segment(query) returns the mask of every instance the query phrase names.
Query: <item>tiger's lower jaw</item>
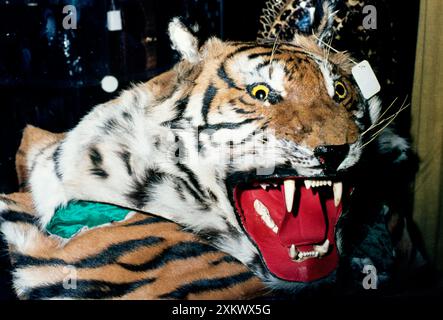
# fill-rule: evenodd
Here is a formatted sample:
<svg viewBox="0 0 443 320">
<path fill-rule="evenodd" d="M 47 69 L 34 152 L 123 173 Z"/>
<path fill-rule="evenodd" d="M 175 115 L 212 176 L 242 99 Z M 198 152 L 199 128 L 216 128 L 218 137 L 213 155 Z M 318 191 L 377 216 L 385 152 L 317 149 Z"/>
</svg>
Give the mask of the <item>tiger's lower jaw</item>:
<svg viewBox="0 0 443 320">
<path fill-rule="evenodd" d="M 310 180 L 300 177 L 285 176 L 260 179 L 244 180 L 231 186 L 232 200 L 238 219 L 243 229 L 260 253 L 263 263 L 271 274 L 278 279 L 290 282 L 312 283 L 332 275 L 337 268 L 339 259 L 335 236 L 335 226 L 342 212 L 342 195 L 344 190 L 349 190 L 348 186 L 343 189 L 343 183 L 339 181 L 325 180 Z M 343 200 L 346 201 L 347 192 Z"/>
</svg>

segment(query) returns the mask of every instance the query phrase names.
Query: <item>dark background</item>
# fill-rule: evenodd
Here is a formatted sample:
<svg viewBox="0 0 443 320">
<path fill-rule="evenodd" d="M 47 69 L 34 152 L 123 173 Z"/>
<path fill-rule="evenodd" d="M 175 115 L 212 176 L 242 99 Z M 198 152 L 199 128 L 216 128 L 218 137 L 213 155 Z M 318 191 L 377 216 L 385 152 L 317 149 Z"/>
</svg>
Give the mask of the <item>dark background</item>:
<svg viewBox="0 0 443 320">
<path fill-rule="evenodd" d="M 0 193 L 9 193 L 17 191 L 18 187 L 15 171 L 15 156 L 21 137 L 21 132 L 27 123 L 55 132 L 62 132 L 71 128 L 95 105 L 113 98 L 118 92 L 106 93 L 101 89 L 100 82 L 105 75 L 113 75 L 119 79 L 119 90 L 126 88 L 133 82 L 144 81 L 170 67 L 177 58 L 170 48 L 166 32 L 168 23 L 173 16 L 181 16 L 190 25 L 198 22 L 200 39 L 214 35 L 231 40 L 254 40 L 259 26 L 258 18 L 266 0 L 115 0 L 115 6 L 123 12 L 123 31 L 109 32 L 106 28 L 106 11 L 113 6 L 111 0 L 91 1 L 87 0 L 69 1 L 54 0 L 8 1 L 0 0 L 0 185 Z M 372 55 L 369 59 L 380 78 L 383 88 L 382 97 L 389 102 L 397 96 L 401 98 L 411 94 L 412 85 L 418 13 L 418 1 L 408 1 L 407 5 L 401 0 L 381 1 L 367 1 L 375 4 L 378 10 L 378 29 L 366 32 L 362 39 L 354 39 L 364 15 L 355 14 L 349 31 L 345 32 L 341 40 L 333 44 L 337 49 L 350 51 L 359 58 L 363 58 L 362 47 L 371 49 Z M 0 299 L 13 299 L 10 289 L 9 266 L 4 245 L 0 243 Z M 65 4 L 75 4 L 79 18 L 76 31 L 62 29 L 63 14 L 62 9 Z M 407 112 L 398 119 L 397 126 L 404 135 L 408 135 L 410 118 Z"/>
</svg>

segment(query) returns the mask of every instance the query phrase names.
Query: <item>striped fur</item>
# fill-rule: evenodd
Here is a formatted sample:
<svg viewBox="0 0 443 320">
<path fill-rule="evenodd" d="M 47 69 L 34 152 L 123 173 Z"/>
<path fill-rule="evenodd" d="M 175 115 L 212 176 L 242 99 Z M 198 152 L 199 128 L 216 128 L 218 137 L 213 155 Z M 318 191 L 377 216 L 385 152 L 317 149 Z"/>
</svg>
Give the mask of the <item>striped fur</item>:
<svg viewBox="0 0 443 320">
<path fill-rule="evenodd" d="M 23 299 L 248 299 L 263 294 L 263 286 L 260 280 L 240 262 L 214 248 L 193 234 L 185 231 L 176 224 L 156 216 L 137 213 L 125 221 L 87 231 L 62 246 L 56 238 L 49 236 L 40 230 L 32 208 L 30 195 L 26 193 L 0 197 L 2 231 L 10 241 L 10 253 L 14 269 L 13 276 L 13 285 L 18 296 Z"/>
</svg>

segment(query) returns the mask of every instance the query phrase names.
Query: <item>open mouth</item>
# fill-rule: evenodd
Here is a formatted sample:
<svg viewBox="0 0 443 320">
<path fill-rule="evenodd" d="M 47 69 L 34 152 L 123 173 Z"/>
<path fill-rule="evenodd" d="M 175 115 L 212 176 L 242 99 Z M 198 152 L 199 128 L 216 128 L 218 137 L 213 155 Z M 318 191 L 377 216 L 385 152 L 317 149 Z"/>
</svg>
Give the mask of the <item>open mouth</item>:
<svg viewBox="0 0 443 320">
<path fill-rule="evenodd" d="M 292 177 L 278 178 L 273 177 L 269 179 L 254 179 L 253 181 L 237 183 L 233 188 L 233 201 L 243 228 L 258 248 L 269 271 L 278 278 L 289 281 L 310 282 L 327 276 L 337 268 L 338 262 L 338 254 L 335 241 L 335 227 L 342 210 L 343 183 L 339 181 L 327 180 L 311 180 L 300 177 Z"/>
</svg>

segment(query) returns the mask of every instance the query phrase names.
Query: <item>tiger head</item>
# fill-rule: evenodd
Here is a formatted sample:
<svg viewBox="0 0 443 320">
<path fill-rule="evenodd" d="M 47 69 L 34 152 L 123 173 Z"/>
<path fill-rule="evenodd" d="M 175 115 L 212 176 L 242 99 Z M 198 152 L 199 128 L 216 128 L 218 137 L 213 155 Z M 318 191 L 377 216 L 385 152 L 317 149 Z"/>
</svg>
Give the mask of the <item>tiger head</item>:
<svg viewBox="0 0 443 320">
<path fill-rule="evenodd" d="M 234 234 L 219 241 L 219 246 L 240 259 L 262 275 L 264 279 L 287 282 L 311 282 L 331 275 L 338 265 L 340 241 L 337 237 L 337 223 L 354 186 L 349 178 L 352 171 L 360 161 L 364 142 L 364 132 L 375 120 L 379 111 L 378 99 L 365 100 L 354 81 L 351 72 L 352 64 L 347 54 L 332 52 L 321 45 L 320 36 L 296 36 L 292 42 L 225 42 L 212 37 L 199 47 L 198 41 L 177 18 L 170 23 L 169 31 L 173 46 L 180 54 L 182 58 L 173 71 L 156 80 L 164 96 L 177 95 L 182 103 L 175 103 L 175 117 L 166 122 L 172 129 L 195 132 L 199 162 L 197 176 L 203 181 L 209 181 L 211 175 L 216 176 L 211 192 L 220 212 Z M 232 244 L 232 238 L 240 239 L 237 246 Z M 247 241 L 251 246 L 244 245 L 242 241 Z M 177 94 L 177 83 L 181 89 Z M 213 191 L 219 187 L 222 192 Z"/>
</svg>

